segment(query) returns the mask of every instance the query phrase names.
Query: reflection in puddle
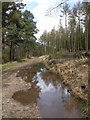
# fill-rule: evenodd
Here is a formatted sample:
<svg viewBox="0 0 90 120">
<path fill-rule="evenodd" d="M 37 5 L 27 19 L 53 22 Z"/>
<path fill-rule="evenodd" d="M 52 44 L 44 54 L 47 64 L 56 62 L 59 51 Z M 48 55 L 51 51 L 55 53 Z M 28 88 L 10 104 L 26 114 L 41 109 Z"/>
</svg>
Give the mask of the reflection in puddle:
<svg viewBox="0 0 90 120">
<path fill-rule="evenodd" d="M 80 116 L 80 112 L 77 106 L 77 104 L 75 98 L 72 97 L 67 91 L 68 88 L 63 85 L 60 79 L 60 77 L 54 74 L 49 72 L 44 68 L 37 66 L 35 67 L 32 68 L 34 69 L 30 69 L 28 68 L 23 70 L 18 73 L 17 76 L 21 77 L 26 81 L 31 83 L 31 89 L 29 89 L 26 91 L 19 91 L 15 93 L 14 92 L 13 98 L 18 101 L 22 103 L 24 105 L 35 103 L 37 103 L 38 106 L 42 117 L 45 118 L 79 118 Z M 35 77 L 31 77 L 31 75 L 33 76 Z M 40 69 L 37 69 L 38 68 Z"/>
</svg>

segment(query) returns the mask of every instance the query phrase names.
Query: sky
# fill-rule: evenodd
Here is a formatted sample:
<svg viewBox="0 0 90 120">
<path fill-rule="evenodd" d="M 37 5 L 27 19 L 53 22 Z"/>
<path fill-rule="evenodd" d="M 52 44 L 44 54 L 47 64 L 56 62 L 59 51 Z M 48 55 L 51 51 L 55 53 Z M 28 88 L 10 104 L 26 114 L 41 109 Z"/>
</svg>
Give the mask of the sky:
<svg viewBox="0 0 90 120">
<path fill-rule="evenodd" d="M 25 9 L 30 10 L 33 14 L 35 18 L 35 20 L 37 23 L 36 25 L 39 30 L 38 34 L 34 35 L 37 37 L 38 40 L 41 35 L 45 30 L 50 31 L 54 26 L 56 30 L 57 28 L 58 30 L 59 24 L 59 18 L 58 11 L 51 12 L 53 13 L 50 15 L 48 14 L 46 17 L 47 10 L 54 7 L 60 3 L 60 0 L 23 0 L 23 3 L 27 4 L 26 5 Z M 70 2 L 71 5 L 75 2 L 80 0 L 73 0 L 73 3 L 72 0 L 70 0 Z M 64 17 L 62 20 L 62 24 L 64 27 Z"/>
</svg>

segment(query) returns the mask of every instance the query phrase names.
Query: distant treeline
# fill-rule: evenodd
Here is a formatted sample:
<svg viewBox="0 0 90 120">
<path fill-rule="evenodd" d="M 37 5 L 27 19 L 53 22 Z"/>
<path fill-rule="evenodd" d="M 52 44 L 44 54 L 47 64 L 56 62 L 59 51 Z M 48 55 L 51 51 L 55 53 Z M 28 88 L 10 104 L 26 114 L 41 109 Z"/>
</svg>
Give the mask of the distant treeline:
<svg viewBox="0 0 90 120">
<path fill-rule="evenodd" d="M 57 30 L 56 31 L 54 27 L 50 32 L 44 31 L 45 32 L 41 35 L 40 40 L 43 43 L 44 47 L 44 52 L 47 54 L 54 53 L 52 54 L 62 51 L 75 52 L 82 51 L 86 51 L 90 50 L 90 2 L 81 2 L 83 3 L 78 2 L 72 7 L 67 3 L 65 3 L 61 6 L 55 9 L 58 9 L 60 13 L 60 20 L 59 29 Z M 65 29 L 63 26 L 61 20 L 62 22 L 62 17 L 66 18 L 65 19 Z"/>
</svg>

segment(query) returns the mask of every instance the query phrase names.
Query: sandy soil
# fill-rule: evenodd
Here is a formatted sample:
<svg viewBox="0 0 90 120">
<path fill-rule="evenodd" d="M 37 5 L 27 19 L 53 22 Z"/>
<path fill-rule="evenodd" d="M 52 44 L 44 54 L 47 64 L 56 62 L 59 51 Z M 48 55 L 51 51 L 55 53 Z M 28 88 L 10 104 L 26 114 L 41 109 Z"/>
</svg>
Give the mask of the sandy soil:
<svg viewBox="0 0 90 120">
<path fill-rule="evenodd" d="M 26 66 L 30 66 L 37 63 L 41 62 L 41 59 L 39 58 L 32 58 L 34 59 L 30 59 L 27 63 L 24 64 L 23 62 L 23 64 L 12 69 L 7 71 L 8 72 L 3 73 L 2 78 L 2 117 L 5 118 L 40 118 L 40 115 L 38 107 L 35 103 L 29 105 L 25 105 L 25 106 L 18 102 L 13 99 L 12 96 L 16 91 L 30 89 L 31 85 L 31 84 L 26 82 L 19 77 L 16 77 L 16 75 L 19 71 L 19 70 L 24 68 Z"/>
</svg>

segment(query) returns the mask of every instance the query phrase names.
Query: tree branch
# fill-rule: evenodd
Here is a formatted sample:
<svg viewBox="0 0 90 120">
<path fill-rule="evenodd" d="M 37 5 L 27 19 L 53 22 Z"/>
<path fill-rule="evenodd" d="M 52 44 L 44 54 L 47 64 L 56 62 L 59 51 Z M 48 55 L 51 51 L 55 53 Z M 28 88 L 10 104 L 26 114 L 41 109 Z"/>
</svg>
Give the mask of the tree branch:
<svg viewBox="0 0 90 120">
<path fill-rule="evenodd" d="M 69 0 L 65 0 L 59 4 L 51 9 L 48 9 L 46 15 L 46 16 L 50 13 L 51 15 L 51 12 L 63 4 L 67 1 Z"/>
</svg>

